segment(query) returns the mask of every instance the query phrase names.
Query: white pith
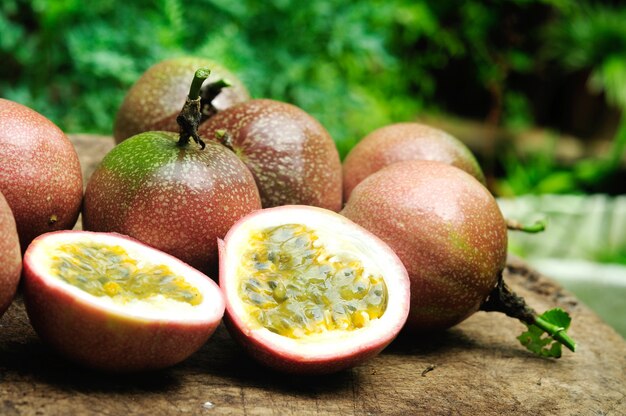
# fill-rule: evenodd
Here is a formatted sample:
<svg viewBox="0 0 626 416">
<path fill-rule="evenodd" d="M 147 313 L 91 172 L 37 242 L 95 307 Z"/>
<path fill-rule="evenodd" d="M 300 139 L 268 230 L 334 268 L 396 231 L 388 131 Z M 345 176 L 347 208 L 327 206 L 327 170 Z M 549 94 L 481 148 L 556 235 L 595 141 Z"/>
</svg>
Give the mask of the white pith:
<svg viewBox="0 0 626 416">
<path fill-rule="evenodd" d="M 111 233 L 73 232 L 59 232 L 47 234 L 35 240 L 27 252 L 32 269 L 45 285 L 58 289 L 95 307 L 115 314 L 142 320 L 193 323 L 209 322 L 221 319 L 224 309 L 224 301 L 218 286 L 202 273 L 173 257 L 140 243 Z M 182 277 L 190 284 L 198 289 L 203 297 L 202 302 L 197 305 L 170 299 L 157 295 L 144 300 L 130 300 L 126 302 L 118 302 L 107 296 L 94 296 L 66 282 L 51 272 L 52 258 L 51 254 L 58 245 L 75 242 L 85 243 L 91 241 L 106 244 L 122 246 L 132 258 L 138 260 L 138 265 L 151 264 L 167 265 L 175 274 Z"/>
<path fill-rule="evenodd" d="M 321 208 L 290 206 L 262 210 L 247 216 L 230 230 L 225 239 L 225 251 L 222 255 L 220 282 L 225 293 L 230 314 L 245 335 L 251 337 L 283 354 L 296 356 L 301 359 L 317 360 L 355 352 L 360 349 L 364 350 L 385 340 L 389 340 L 395 336 L 405 322 L 409 306 L 409 284 L 405 268 L 395 254 L 383 242 L 339 214 Z M 241 254 L 246 251 L 248 238 L 254 231 L 283 224 L 302 224 L 315 230 L 320 240 L 330 252 L 345 253 L 360 260 L 366 270 L 383 276 L 387 287 L 388 301 L 386 310 L 380 318 L 371 320 L 366 327 L 353 330 L 333 330 L 296 339 L 273 333 L 248 316 L 247 307 L 239 297 L 239 278 L 237 272 Z"/>
</svg>

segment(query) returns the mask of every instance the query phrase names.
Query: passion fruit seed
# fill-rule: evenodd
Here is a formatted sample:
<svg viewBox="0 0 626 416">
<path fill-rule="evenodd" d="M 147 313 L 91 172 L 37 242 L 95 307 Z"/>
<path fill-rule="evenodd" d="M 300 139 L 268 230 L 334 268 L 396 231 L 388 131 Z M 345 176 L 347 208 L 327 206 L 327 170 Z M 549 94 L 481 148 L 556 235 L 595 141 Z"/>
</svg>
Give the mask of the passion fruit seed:
<svg viewBox="0 0 626 416">
<path fill-rule="evenodd" d="M 160 264 L 142 264 L 137 260 L 129 256 L 126 250 L 118 245 L 109 245 L 92 242 L 64 244 L 57 247 L 52 257 L 52 272 L 66 282 L 92 295 L 100 297 L 107 296 L 120 303 L 126 303 L 132 300 L 141 300 L 160 295 L 166 298 L 195 305 L 201 304 L 203 298 L 198 289 L 191 285 L 182 277 L 175 274 L 168 266 Z"/>
<path fill-rule="evenodd" d="M 286 224 L 254 232 L 250 237 L 249 246 L 238 269 L 239 283 L 239 295 L 247 306 L 250 315 L 262 326 L 278 334 L 293 338 L 300 338 L 337 329 L 350 331 L 367 326 L 371 320 L 382 316 L 387 306 L 387 288 L 382 276 L 368 272 L 359 260 L 345 253 L 337 254 L 330 253 L 319 240 L 315 231 L 302 224 Z"/>
</svg>

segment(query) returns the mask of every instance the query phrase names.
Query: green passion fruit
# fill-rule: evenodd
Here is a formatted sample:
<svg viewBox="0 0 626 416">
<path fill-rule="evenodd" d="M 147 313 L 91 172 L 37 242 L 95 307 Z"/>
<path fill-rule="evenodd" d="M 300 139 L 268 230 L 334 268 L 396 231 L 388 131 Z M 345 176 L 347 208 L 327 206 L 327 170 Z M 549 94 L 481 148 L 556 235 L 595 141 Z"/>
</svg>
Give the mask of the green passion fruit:
<svg viewBox="0 0 626 416">
<path fill-rule="evenodd" d="M 148 131 L 167 131 L 178 132 L 178 126 L 176 119 L 189 88 L 189 82 L 197 68 L 208 68 L 211 73 L 201 91 L 203 114 L 204 120 L 215 111 L 220 111 L 233 105 L 250 99 L 248 91 L 241 81 L 232 73 L 221 65 L 208 59 L 196 57 L 179 57 L 165 60 L 154 65 L 145 72 L 130 89 L 124 99 L 116 116 L 114 128 L 114 136 L 117 143 L 137 134 Z"/>
<path fill-rule="evenodd" d="M 346 157 L 343 164 L 343 198 L 347 201 L 354 187 L 369 175 L 393 163 L 409 160 L 429 160 L 443 162 L 459 168 L 469 173 L 485 185 L 485 178 L 481 168 L 472 153 L 463 142 L 443 131 L 420 123 L 396 123 L 378 129 L 370 133 L 357 143 Z"/>
<path fill-rule="evenodd" d="M 11 210 L 1 192 L 0 195 L 0 317 L 3 315 L 11 303 L 16 292 L 20 277 L 22 262 L 19 239 L 15 222 Z"/>
<path fill-rule="evenodd" d="M 98 233 L 82 231 L 66 231 L 45 234 L 34 240 L 24 254 L 24 299 L 29 319 L 40 338 L 69 359 L 91 368 L 114 372 L 140 371 L 168 367 L 185 359 L 201 347 L 220 323 L 224 310 L 223 297 L 217 285 L 205 275 L 173 257 L 125 236 L 112 233 Z"/>
<path fill-rule="evenodd" d="M 246 214 L 261 207 L 259 194 L 252 176 L 243 163 L 227 148 L 217 143 L 207 142 L 206 147 L 201 149 L 191 144 L 185 147 L 178 146 L 178 134 L 167 132 L 146 132 L 133 137 L 121 143 L 108 153 L 90 178 L 85 193 L 83 209 L 83 225 L 85 230 L 104 232 L 116 232 L 127 235 L 175 256 L 205 272 L 214 270 L 217 265 L 217 237 L 222 238 L 233 224 Z"/>
<path fill-rule="evenodd" d="M 82 175 L 77 153 L 68 138 L 55 124 L 39 113 L 21 104 L 0 98 L 0 189 L 12 210 L 20 239 L 22 252 L 32 239 L 45 232 L 72 228 L 76 222 L 79 214 L 83 193 Z"/>
<path fill-rule="evenodd" d="M 400 260 L 386 244 L 359 226 L 332 211 L 308 206 L 284 206 L 255 212 L 241 219 L 220 243 L 220 285 L 225 295 L 229 330 L 251 355 L 267 366 L 286 372 L 312 374 L 329 373 L 348 368 L 374 356 L 393 340 L 404 324 L 408 313 L 410 288 L 408 276 Z"/>
<path fill-rule="evenodd" d="M 116 232 L 130 236 L 179 258 L 204 272 L 214 272 L 217 267 L 217 238 L 223 238 L 230 227 L 243 216 L 261 207 L 260 197 L 252 174 L 231 150 L 213 141 L 205 143 L 197 136 L 197 124 L 200 118 L 199 89 L 209 72 L 200 68 L 193 80 L 189 96 L 179 117 L 181 121 L 181 133 L 165 132 L 145 132 L 132 137 L 119 144 L 107 154 L 88 182 L 83 203 L 83 227 L 87 230 L 103 232 Z"/>
<path fill-rule="evenodd" d="M 458 168 L 440 162 L 426 161 L 406 161 L 393 164 L 369 176 L 355 187 L 342 212 L 346 217 L 359 224 L 386 242 L 398 255 L 407 269 L 411 280 L 411 308 L 406 328 L 416 330 L 428 330 L 445 329 L 458 323 L 477 311 L 496 285 L 505 265 L 507 253 L 507 225 L 494 198 L 485 187 L 472 176 Z"/>
</svg>

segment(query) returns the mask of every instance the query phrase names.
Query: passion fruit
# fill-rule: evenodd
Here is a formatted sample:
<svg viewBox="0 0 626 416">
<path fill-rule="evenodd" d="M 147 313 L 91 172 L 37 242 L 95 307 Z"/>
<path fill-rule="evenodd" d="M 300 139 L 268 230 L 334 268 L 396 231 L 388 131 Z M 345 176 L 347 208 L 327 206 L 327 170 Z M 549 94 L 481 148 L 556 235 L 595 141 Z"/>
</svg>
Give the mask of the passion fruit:
<svg viewBox="0 0 626 416">
<path fill-rule="evenodd" d="M 0 318 L 10 305 L 15 295 L 20 278 L 22 263 L 21 253 L 19 239 L 14 218 L 10 208 L 1 192 L 0 195 Z"/>
<path fill-rule="evenodd" d="M 494 198 L 484 186 L 465 171 L 444 163 L 429 161 L 406 161 L 393 164 L 369 176 L 355 187 L 342 212 L 346 217 L 359 224 L 386 242 L 398 255 L 407 269 L 411 280 L 411 308 L 406 327 L 413 330 L 432 330 L 448 328 L 460 322 L 478 310 L 498 282 L 505 264 L 507 252 L 507 225 Z"/>
<path fill-rule="evenodd" d="M 230 332 L 252 356 L 265 365 L 284 372 L 307 374 L 331 373 L 354 366 L 376 355 L 391 342 L 403 326 L 408 314 L 410 293 L 409 280 L 406 270 L 394 252 L 378 238 L 346 218 L 329 210 L 307 206 L 284 206 L 254 212 L 238 221 L 220 244 L 220 285 L 225 296 L 227 323 Z"/>
<path fill-rule="evenodd" d="M 396 162 L 410 160 L 430 160 L 446 163 L 466 171 L 485 185 L 485 178 L 481 168 L 471 151 L 465 144 L 453 136 L 441 130 L 419 123 L 396 123 L 378 129 L 365 136 L 350 152 L 346 157 L 343 164 L 343 187 L 344 201 L 348 199 L 355 186 L 368 176 L 384 167 Z"/>
<path fill-rule="evenodd" d="M 210 76 L 200 92 L 205 119 L 216 111 L 220 111 L 233 105 L 250 99 L 248 91 L 241 81 L 232 73 L 221 65 L 208 59 L 196 57 L 177 57 L 160 62 L 149 68 L 137 81 L 128 92 L 117 113 L 114 126 L 114 136 L 117 143 L 137 134 L 148 131 L 178 131 L 177 116 L 188 92 L 188 82 L 192 77 L 197 68 L 208 68 L 211 72 Z"/>
<path fill-rule="evenodd" d="M 82 231 L 62 231 L 42 235 L 33 241 L 24 254 L 24 299 L 29 319 L 40 338 L 70 360 L 91 368 L 114 372 L 142 371 L 167 367 L 186 359 L 204 344 L 220 323 L 224 310 L 224 301 L 218 286 L 208 277 L 173 257 L 125 236 L 112 233 L 97 233 Z"/>
<path fill-rule="evenodd" d="M 21 104 L 0 98 L 0 189 L 12 210 L 20 239 L 22 252 L 24 251 L 32 239 L 45 232 L 72 228 L 76 222 L 79 214 L 83 193 L 82 175 L 77 153 L 68 138 L 55 124 L 39 113 Z"/>
<path fill-rule="evenodd" d="M 83 211 L 83 225 L 86 230 L 102 232 L 116 232 L 130 236 L 181 259 L 196 268 L 206 273 L 213 273 L 217 268 L 217 238 L 223 238 L 230 227 L 243 216 L 254 210 L 262 208 L 259 193 L 252 175 L 244 164 L 227 148 L 213 141 L 201 142 L 201 147 L 189 140 L 197 126 L 190 122 L 185 122 L 192 133 L 183 128 L 180 134 L 162 131 L 141 133 L 119 144 L 106 155 L 89 180 L 85 193 Z M 193 79 L 194 96 L 198 98 L 198 88 L 208 74 L 202 71 L 202 76 Z M 183 119 L 189 115 L 184 108 Z"/>
<path fill-rule="evenodd" d="M 294 204 L 310 205 L 337 211 L 341 209 L 342 202 L 341 175 L 341 164 L 336 145 L 327 131 L 317 120 L 303 110 L 291 104 L 267 99 L 256 99 L 239 104 L 220 112 L 199 126 L 199 134 L 208 139 L 218 137 L 240 157 L 254 175 L 261 196 L 263 208 Z"/>
</svg>

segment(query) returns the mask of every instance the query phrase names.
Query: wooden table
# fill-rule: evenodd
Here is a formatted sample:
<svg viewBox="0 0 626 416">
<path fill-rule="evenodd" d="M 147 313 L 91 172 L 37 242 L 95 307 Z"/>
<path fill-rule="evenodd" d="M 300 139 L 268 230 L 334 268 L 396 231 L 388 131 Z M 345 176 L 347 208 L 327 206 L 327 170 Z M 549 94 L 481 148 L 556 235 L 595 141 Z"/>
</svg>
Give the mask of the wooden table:
<svg viewBox="0 0 626 416">
<path fill-rule="evenodd" d="M 275 373 L 260 366 L 247 357 L 222 326 L 203 348 L 186 361 L 170 369 L 147 374 L 129 375 L 107 375 L 86 370 L 65 361 L 41 343 L 29 324 L 21 299 L 16 300 L 0 321 L 0 415 L 143 415 L 195 414 L 200 415 L 420 415 L 626 415 L 626 341 L 571 295 L 549 279 L 539 275 L 519 260 L 511 259 L 505 273 L 505 280 L 539 312 L 558 305 L 569 311 L 573 318 L 570 334 L 579 344 L 576 354 L 566 350 L 559 360 L 538 358 L 524 349 L 515 338 L 525 329 L 524 325 L 500 314 L 479 312 L 454 328 L 441 333 L 416 335 L 402 334 L 378 357 L 360 366 L 338 374 L 319 377 L 296 377 Z M 73 138 L 80 153 L 110 148 L 109 138 Z"/>
</svg>

